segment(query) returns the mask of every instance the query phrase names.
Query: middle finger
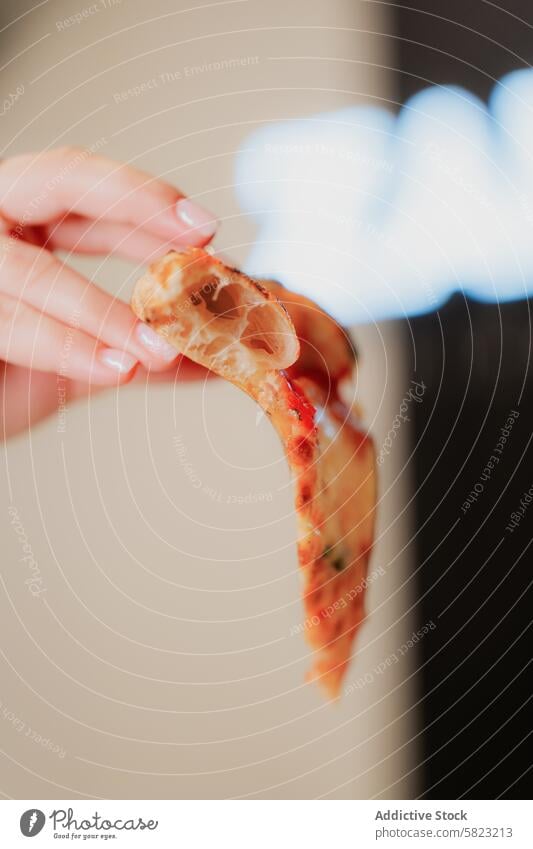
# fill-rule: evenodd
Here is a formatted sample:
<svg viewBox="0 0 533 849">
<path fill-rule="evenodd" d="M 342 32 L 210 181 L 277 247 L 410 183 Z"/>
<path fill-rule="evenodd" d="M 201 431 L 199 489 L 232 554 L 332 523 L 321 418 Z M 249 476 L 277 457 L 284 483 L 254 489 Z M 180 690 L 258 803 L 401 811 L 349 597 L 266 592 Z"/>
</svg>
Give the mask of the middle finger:
<svg viewBox="0 0 533 849">
<path fill-rule="evenodd" d="M 0 291 L 21 300 L 63 322 L 75 326 L 113 348 L 126 350 L 150 369 L 163 369 L 176 359 L 177 351 L 146 325 L 138 321 L 127 304 L 105 292 L 76 271 L 56 258 L 48 251 L 15 239 L 2 237 L 0 241 Z"/>
</svg>

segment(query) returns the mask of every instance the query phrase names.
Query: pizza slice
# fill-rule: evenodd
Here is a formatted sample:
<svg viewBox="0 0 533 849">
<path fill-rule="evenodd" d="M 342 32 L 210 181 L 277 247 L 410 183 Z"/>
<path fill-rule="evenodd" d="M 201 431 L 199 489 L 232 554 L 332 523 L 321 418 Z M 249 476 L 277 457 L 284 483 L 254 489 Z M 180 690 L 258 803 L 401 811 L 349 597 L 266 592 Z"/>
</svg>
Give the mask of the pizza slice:
<svg viewBox="0 0 533 849">
<path fill-rule="evenodd" d="M 182 252 L 172 252 L 151 265 L 147 273 L 136 283 L 131 305 L 137 316 L 165 337 L 181 353 L 243 389 L 262 407 L 280 436 L 295 485 L 295 502 L 298 524 L 298 556 L 303 582 L 304 621 L 302 629 L 316 654 L 308 679 L 317 680 L 331 697 L 337 697 L 352 652 L 354 638 L 365 616 L 364 603 L 367 569 L 373 540 L 376 493 L 375 458 L 372 441 L 363 429 L 353 406 L 343 401 L 343 386 L 352 378 L 356 356 L 347 333 L 310 300 L 289 292 L 273 281 L 255 281 L 200 249 L 192 248 Z"/>
</svg>

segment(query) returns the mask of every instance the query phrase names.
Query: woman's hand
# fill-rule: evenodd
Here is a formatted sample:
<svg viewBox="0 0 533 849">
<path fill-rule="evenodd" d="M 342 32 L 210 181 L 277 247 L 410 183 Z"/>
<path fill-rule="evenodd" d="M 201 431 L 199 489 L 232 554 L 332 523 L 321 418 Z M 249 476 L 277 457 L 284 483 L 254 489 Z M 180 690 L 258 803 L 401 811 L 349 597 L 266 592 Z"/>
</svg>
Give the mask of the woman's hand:
<svg viewBox="0 0 533 849">
<path fill-rule="evenodd" d="M 134 316 L 127 303 L 112 297 L 53 255 L 56 250 L 88 254 L 115 254 L 143 264 L 173 248 L 205 245 L 215 233 L 216 222 L 212 215 L 184 197 L 177 189 L 140 171 L 77 148 L 64 148 L 46 152 L 19 156 L 0 161 L 0 438 L 6 438 L 56 410 L 67 399 L 86 394 L 90 388 L 113 386 L 130 381 L 139 365 L 153 372 L 168 369 L 177 359 L 176 351 Z M 183 360 L 179 373 L 186 377 L 199 373 Z"/>
</svg>

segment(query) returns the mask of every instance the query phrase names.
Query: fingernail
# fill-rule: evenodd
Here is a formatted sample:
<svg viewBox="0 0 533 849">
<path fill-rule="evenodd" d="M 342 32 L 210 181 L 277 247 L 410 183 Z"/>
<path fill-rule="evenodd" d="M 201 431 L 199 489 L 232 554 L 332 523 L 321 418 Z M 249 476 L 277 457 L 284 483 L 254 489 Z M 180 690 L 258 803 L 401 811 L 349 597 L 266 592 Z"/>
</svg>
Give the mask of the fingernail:
<svg viewBox="0 0 533 849">
<path fill-rule="evenodd" d="M 218 223 L 216 217 L 212 214 L 187 198 L 183 198 L 178 201 L 176 205 L 176 212 L 178 217 L 189 229 L 194 230 L 196 234 L 206 237 L 210 237 L 214 235 L 216 231 Z"/>
<path fill-rule="evenodd" d="M 101 363 L 118 373 L 123 374 L 129 373 L 136 365 L 138 361 L 131 355 L 121 350 L 109 348 L 103 348 L 98 353 L 98 357 Z"/>
<path fill-rule="evenodd" d="M 162 336 L 140 321 L 135 328 L 135 336 L 142 346 L 148 351 L 166 361 L 171 361 L 179 356 L 178 350 L 167 342 Z"/>
</svg>

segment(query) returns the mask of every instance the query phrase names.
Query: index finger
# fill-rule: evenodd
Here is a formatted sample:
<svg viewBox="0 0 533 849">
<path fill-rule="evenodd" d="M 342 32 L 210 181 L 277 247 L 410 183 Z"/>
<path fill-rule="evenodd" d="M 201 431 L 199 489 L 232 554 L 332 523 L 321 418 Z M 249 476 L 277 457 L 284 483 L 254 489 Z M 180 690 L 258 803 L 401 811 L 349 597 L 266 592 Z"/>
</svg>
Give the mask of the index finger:
<svg viewBox="0 0 533 849">
<path fill-rule="evenodd" d="M 67 147 L 43 153 L 25 154 L 0 161 L 0 211 L 7 219 L 27 225 L 47 223 L 71 212 L 96 219 L 103 219 L 131 224 L 184 245 L 205 245 L 216 232 L 217 222 L 214 216 L 169 184 L 135 168 L 89 152 L 83 148 Z"/>
</svg>

